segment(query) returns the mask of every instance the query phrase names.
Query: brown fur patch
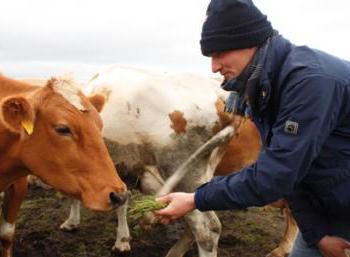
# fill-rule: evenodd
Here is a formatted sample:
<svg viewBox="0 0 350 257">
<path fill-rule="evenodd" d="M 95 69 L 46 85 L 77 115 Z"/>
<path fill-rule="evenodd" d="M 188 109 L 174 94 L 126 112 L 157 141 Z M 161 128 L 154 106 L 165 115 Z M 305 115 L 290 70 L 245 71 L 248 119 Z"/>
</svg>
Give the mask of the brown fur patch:
<svg viewBox="0 0 350 257">
<path fill-rule="evenodd" d="M 233 116 L 230 114 L 225 112 L 224 109 L 225 105 L 223 99 L 220 98 L 219 97 L 215 103 L 215 106 L 217 113 L 219 119 L 217 123 L 213 128 L 214 135 L 215 134 L 219 132 L 219 131 L 228 125 L 231 124 L 233 120 Z"/>
<path fill-rule="evenodd" d="M 223 157 L 216 170 L 215 175 L 226 175 L 233 172 L 240 171 L 242 168 L 255 162 L 257 158 L 261 148 L 261 143 L 260 136 L 253 122 L 248 119 L 242 118 L 241 123 L 238 128 L 236 135 L 234 136 L 226 147 L 226 152 Z"/>
<path fill-rule="evenodd" d="M 183 113 L 179 111 L 173 111 L 175 112 L 169 113 L 169 117 L 172 123 L 170 127 L 178 134 L 187 132 L 186 131 L 186 128 L 187 122 L 185 118 L 184 117 Z"/>
<path fill-rule="evenodd" d="M 236 115 L 231 114 L 224 111 L 225 104 L 223 99 L 220 98 L 219 97 L 215 103 L 215 107 L 217 111 L 218 118 L 218 122 L 213 128 L 213 132 L 216 133 L 223 129 L 225 127 L 229 125 L 233 126 L 236 131 L 234 136 L 231 140 L 226 147 L 226 152 L 223 157 L 216 169 L 215 175 L 226 175 L 232 172 L 239 171 L 244 167 L 253 163 L 257 158 L 260 151 L 261 145 L 260 136 L 253 122 L 246 118 Z"/>
<path fill-rule="evenodd" d="M 89 97 L 89 100 L 94 107 L 95 107 L 98 112 L 101 112 L 103 108 L 106 101 L 106 97 L 104 95 L 100 94 L 96 94 L 94 95 Z"/>
<path fill-rule="evenodd" d="M 112 92 L 110 88 L 109 90 L 108 87 L 104 87 L 100 89 L 96 92 L 94 92 L 100 94 L 104 95 L 105 99 L 105 101 L 106 103 L 109 99 L 111 92 Z"/>
</svg>

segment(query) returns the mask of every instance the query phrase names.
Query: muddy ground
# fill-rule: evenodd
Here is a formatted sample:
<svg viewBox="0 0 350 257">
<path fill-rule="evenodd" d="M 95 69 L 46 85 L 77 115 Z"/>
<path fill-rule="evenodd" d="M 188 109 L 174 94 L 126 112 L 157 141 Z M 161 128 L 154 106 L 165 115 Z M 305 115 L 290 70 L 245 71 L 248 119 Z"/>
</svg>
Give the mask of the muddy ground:
<svg viewBox="0 0 350 257">
<path fill-rule="evenodd" d="M 181 222 L 168 227 L 158 225 L 153 230 L 140 235 L 134 234 L 131 243 L 132 251 L 128 253 L 113 253 L 111 249 L 114 243 L 117 220 L 114 212 L 104 213 L 95 213 L 83 208 L 82 213 L 81 227 L 77 230 L 72 232 L 66 232 L 59 230 L 59 226 L 69 214 L 69 199 L 53 190 L 46 190 L 32 186 L 23 205 L 20 212 L 16 229 L 16 235 L 14 257 L 104 257 L 116 256 L 131 257 L 152 257 L 165 256 L 167 251 L 180 235 Z M 224 257 L 255 257 L 264 256 L 276 246 L 283 232 L 284 220 L 278 210 L 274 209 L 265 210 L 256 208 L 245 211 L 223 212 L 218 213 L 223 225 L 223 232 L 219 244 L 219 256 Z M 195 246 L 185 257 L 198 256 Z"/>
</svg>

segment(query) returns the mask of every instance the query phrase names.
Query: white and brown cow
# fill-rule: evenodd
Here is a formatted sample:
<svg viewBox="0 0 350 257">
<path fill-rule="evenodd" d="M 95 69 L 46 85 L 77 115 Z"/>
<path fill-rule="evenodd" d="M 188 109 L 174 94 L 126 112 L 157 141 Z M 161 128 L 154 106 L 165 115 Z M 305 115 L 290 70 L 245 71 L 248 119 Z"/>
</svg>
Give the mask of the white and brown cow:
<svg viewBox="0 0 350 257">
<path fill-rule="evenodd" d="M 254 125 L 248 120 L 233 117 L 223 112 L 223 100 L 226 96 L 219 86 L 219 81 L 192 74 L 172 74 L 118 66 L 114 66 L 105 72 L 97 74 L 90 82 L 87 88 L 88 93 L 104 92 L 107 96 L 107 102 L 101 114 L 105 124 L 103 135 L 108 143 L 110 152 L 115 163 L 121 165 L 134 172 L 136 176 L 141 177 L 141 185 L 147 193 L 156 193 L 167 178 L 182 164 L 203 144 L 224 127 L 231 126 L 238 128 L 235 135 L 229 143 L 217 148 L 196 162 L 175 190 L 191 192 L 201 184 L 209 180 L 214 175 L 223 175 L 241 168 L 255 161 L 260 150 L 260 138 Z M 178 242 L 170 250 L 167 257 L 183 256 L 191 246 L 194 239 L 197 244 L 200 256 L 217 256 L 217 245 L 221 230 L 220 222 L 214 212 L 203 212 L 195 211 L 185 217 L 188 226 Z M 288 214 L 288 224 L 285 236 L 278 248 L 274 250 L 272 256 L 284 256 L 289 251 L 295 235 L 296 227 L 293 218 Z M 70 229 L 79 225 L 79 203 L 75 202 L 72 206 L 69 218 L 60 227 Z M 118 234 L 114 249 L 118 249 L 121 240 L 129 241 Z M 126 224 L 117 230 L 119 234 L 128 235 L 122 231 L 128 228 Z"/>
<path fill-rule="evenodd" d="M 27 189 L 27 175 L 32 174 L 40 178 L 46 183 L 58 190 L 81 201 L 88 208 L 101 211 L 108 210 L 119 206 L 126 201 L 126 187 L 117 174 L 112 160 L 105 145 L 101 134 L 102 122 L 98 112 L 102 107 L 105 99 L 100 94 L 90 98 L 85 97 L 78 88 L 76 82 L 67 78 L 55 79 L 50 80 L 45 87 L 39 87 L 2 76 L 0 76 L 0 192 L 5 191 L 0 222 L 0 239 L 3 246 L 2 251 L 2 256 L 11 257 L 16 215 Z"/>
</svg>

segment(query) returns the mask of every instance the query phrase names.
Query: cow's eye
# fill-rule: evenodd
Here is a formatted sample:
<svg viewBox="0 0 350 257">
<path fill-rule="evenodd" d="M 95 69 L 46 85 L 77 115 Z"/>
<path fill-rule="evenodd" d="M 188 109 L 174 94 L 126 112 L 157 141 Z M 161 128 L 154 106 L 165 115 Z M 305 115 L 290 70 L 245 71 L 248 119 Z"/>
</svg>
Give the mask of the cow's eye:
<svg viewBox="0 0 350 257">
<path fill-rule="evenodd" d="M 60 135 L 67 136 L 71 136 L 72 134 L 72 133 L 69 127 L 65 125 L 56 125 L 55 127 L 55 131 Z"/>
</svg>

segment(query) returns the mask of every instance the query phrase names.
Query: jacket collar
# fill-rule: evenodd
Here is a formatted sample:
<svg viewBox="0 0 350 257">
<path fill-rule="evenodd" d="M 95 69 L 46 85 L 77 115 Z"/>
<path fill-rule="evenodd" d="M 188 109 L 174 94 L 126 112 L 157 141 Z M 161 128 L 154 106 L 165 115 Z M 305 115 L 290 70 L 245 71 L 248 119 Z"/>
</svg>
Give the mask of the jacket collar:
<svg viewBox="0 0 350 257">
<path fill-rule="evenodd" d="M 271 116 L 278 106 L 280 88 L 281 86 L 278 82 L 279 77 L 283 64 L 287 57 L 293 46 L 289 41 L 285 39 L 280 35 L 276 33 L 277 34 L 272 37 L 271 42 L 265 61 L 264 67 L 260 79 L 260 83 L 258 84 L 259 90 L 258 88 L 259 94 L 257 98 L 259 109 L 258 113 L 252 115 L 262 116 L 266 116 L 268 111 Z"/>
</svg>

